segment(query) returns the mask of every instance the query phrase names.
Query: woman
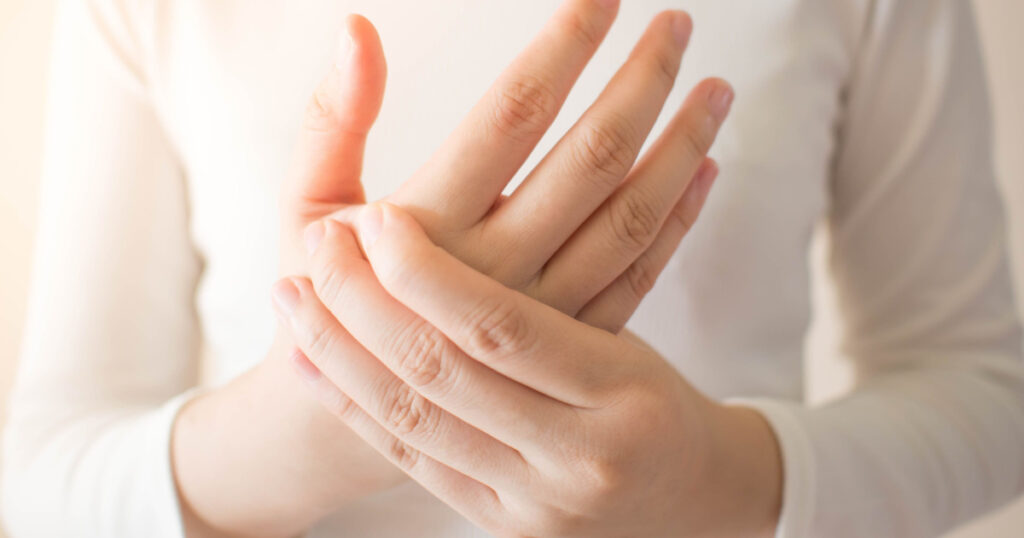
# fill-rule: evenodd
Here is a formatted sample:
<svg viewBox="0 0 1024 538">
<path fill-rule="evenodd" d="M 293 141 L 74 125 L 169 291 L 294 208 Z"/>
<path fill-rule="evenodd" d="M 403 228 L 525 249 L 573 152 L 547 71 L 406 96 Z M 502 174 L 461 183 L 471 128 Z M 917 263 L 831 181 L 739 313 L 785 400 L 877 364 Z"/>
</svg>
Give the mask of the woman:
<svg viewBox="0 0 1024 538">
<path fill-rule="evenodd" d="M 688 39 L 686 17 L 658 10 L 684 7 L 670 0 L 623 6 L 614 28 L 615 2 L 515 3 L 316 2 L 300 5 L 94 0 L 64 6 L 56 48 L 44 213 L 29 331 L 6 440 L 4 510 L 14 535 L 290 534 L 375 536 L 516 534 L 910 536 L 935 534 L 998 505 L 1024 489 L 1019 448 L 1024 436 L 1024 378 L 1002 234 L 1002 216 L 989 161 L 987 106 L 971 13 L 961 2 L 757 2 L 738 13 L 718 1 L 686 4 L 698 25 L 682 76 L 670 94 L 667 81 Z M 809 314 L 806 252 L 812 227 L 824 217 L 831 232 L 831 263 L 845 318 L 844 348 L 859 372 L 856 390 L 823 408 L 802 406 L 801 354 Z M 715 168 L 700 159 L 728 107 L 717 82 L 694 83 L 712 72 L 729 80 L 740 97 L 714 147 L 722 178 L 671 262 L 664 255 L 682 236 L 671 211 L 692 223 Z M 330 70 L 332 43 L 345 11 L 365 12 L 381 29 L 389 60 L 388 94 L 360 171 L 363 142 L 383 93 L 383 56 L 366 21 L 349 20 L 350 44 Z M 496 194 L 547 127 L 554 109 L 609 27 L 611 31 L 549 133 L 566 133 L 560 146 L 546 137 L 522 170 L 534 172 L 507 201 Z M 639 185 L 651 217 L 604 229 L 625 189 Z M 646 287 L 629 285 L 644 262 L 662 276 L 628 324 L 648 349 L 615 334 Z M 666 95 L 665 132 L 630 172 L 629 168 Z M 282 329 L 275 339 L 266 290 L 278 275 L 294 275 L 274 287 Z M 421 372 L 460 372 L 444 392 Z M 392 205 L 361 209 L 360 176 L 371 200 L 387 196 Z M 499 71 L 548 16 L 552 19 L 500 77 Z M 561 415 L 587 416 L 586 422 L 552 422 Z M 281 225 L 273 218 L 282 182 Z M 319 102 L 301 119 L 311 92 Z"/>
</svg>

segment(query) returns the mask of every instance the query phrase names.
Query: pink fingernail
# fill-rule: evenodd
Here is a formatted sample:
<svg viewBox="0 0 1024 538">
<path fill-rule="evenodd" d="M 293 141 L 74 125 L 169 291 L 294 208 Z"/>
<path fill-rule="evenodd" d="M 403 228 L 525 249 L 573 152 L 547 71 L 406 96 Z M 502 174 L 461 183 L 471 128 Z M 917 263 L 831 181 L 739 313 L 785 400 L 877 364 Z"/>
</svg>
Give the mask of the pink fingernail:
<svg viewBox="0 0 1024 538">
<path fill-rule="evenodd" d="M 377 204 L 370 204 L 361 211 L 359 218 L 359 236 L 364 250 L 369 249 L 377 239 L 380 234 L 382 228 L 383 218 L 382 208 Z"/>
<path fill-rule="evenodd" d="M 684 49 L 687 45 L 692 32 L 692 22 L 689 16 L 685 12 L 680 12 L 675 15 L 672 22 L 672 32 L 678 46 Z"/>
<path fill-rule="evenodd" d="M 276 282 L 272 288 L 272 299 L 277 311 L 287 317 L 291 316 L 299 302 L 299 292 L 297 288 L 289 278 L 286 278 Z"/>
<path fill-rule="evenodd" d="M 719 173 L 719 169 L 717 163 L 710 158 L 705 161 L 700 170 L 696 179 L 699 188 L 702 192 L 702 199 L 709 192 L 711 187 Z"/>
<path fill-rule="evenodd" d="M 305 355 L 301 350 L 297 349 L 289 356 L 289 361 L 303 380 L 311 383 L 317 381 L 322 374 L 316 366 Z"/>
<path fill-rule="evenodd" d="M 346 18 L 341 34 L 338 40 L 338 49 L 335 64 L 337 68 L 341 69 L 347 66 L 350 61 L 354 48 L 354 41 L 349 26 L 350 22 L 350 18 Z"/>
<path fill-rule="evenodd" d="M 731 87 L 727 84 L 721 83 L 711 92 L 708 98 L 709 108 L 712 114 L 718 122 L 723 122 L 727 116 L 734 98 L 734 93 Z"/>
<path fill-rule="evenodd" d="M 308 255 L 312 255 L 316 250 L 321 242 L 325 233 L 325 226 L 323 222 L 318 220 L 307 226 L 303 235 L 304 244 Z"/>
</svg>

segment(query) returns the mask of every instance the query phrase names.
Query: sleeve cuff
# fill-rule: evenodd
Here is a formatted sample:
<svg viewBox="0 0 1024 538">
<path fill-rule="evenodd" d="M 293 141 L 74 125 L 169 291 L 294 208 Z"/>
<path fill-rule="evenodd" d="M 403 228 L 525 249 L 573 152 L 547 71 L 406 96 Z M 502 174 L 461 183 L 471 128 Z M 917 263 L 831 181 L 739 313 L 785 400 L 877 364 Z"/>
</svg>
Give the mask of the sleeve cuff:
<svg viewBox="0 0 1024 538">
<path fill-rule="evenodd" d="M 148 426 L 147 445 L 144 452 L 155 457 L 153 464 L 146 467 L 149 477 L 143 483 L 151 484 L 152 490 L 153 509 L 149 514 L 154 520 L 142 523 L 146 526 L 137 528 L 148 528 L 153 529 L 155 538 L 184 538 L 185 536 L 177 490 L 173 472 L 171 454 L 171 436 L 175 419 L 183 406 L 199 393 L 197 388 L 178 395 L 165 403 L 157 409 Z"/>
<path fill-rule="evenodd" d="M 770 399 L 729 399 L 726 404 L 746 407 L 757 411 L 765 418 L 772 428 L 779 444 L 783 462 L 783 497 L 779 523 L 775 534 L 776 538 L 805 538 L 811 536 L 810 527 L 815 508 L 815 474 L 816 470 L 815 455 L 809 438 L 801 424 L 799 416 L 803 408 L 801 404 Z"/>
</svg>

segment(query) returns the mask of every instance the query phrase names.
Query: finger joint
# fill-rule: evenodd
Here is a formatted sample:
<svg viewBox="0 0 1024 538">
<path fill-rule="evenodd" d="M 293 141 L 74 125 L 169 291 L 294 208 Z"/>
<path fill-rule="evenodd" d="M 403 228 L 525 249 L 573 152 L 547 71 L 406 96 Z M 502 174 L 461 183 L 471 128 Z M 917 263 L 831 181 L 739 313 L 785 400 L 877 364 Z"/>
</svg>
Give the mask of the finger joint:
<svg viewBox="0 0 1024 538">
<path fill-rule="evenodd" d="M 583 176 L 597 179 L 601 185 L 616 185 L 630 169 L 638 149 L 637 137 L 627 120 L 621 119 L 604 118 L 580 124 L 577 151 L 577 158 Z"/>
<path fill-rule="evenodd" d="M 396 338 L 396 343 L 393 347 L 393 355 L 395 359 L 396 372 L 402 378 L 415 387 L 428 388 L 435 390 L 443 390 L 449 387 L 455 362 L 453 358 L 453 345 L 439 332 L 430 328 L 427 323 L 422 321 L 413 325 Z"/>
<path fill-rule="evenodd" d="M 533 332 L 529 323 L 515 304 L 507 301 L 488 299 L 470 315 L 464 324 L 468 329 L 470 347 L 476 353 L 492 358 L 517 354 L 529 348 L 533 339 Z"/>
<path fill-rule="evenodd" d="M 655 203 L 643 193 L 637 192 L 629 192 L 616 203 L 612 204 L 609 214 L 611 218 L 610 226 L 616 240 L 630 252 L 634 252 L 645 249 L 650 244 L 660 227 L 661 221 L 661 215 Z M 639 189 L 630 189 L 634 191 Z"/>
<path fill-rule="evenodd" d="M 417 466 L 422 457 L 422 453 L 410 446 L 398 437 L 392 437 L 386 444 L 385 449 L 385 454 L 396 466 L 404 471 L 408 472 Z"/>
<path fill-rule="evenodd" d="M 493 108 L 493 122 L 496 129 L 504 135 L 522 143 L 527 143 L 542 135 L 557 112 L 558 99 L 547 83 L 537 77 L 523 75 L 498 88 Z"/>
<path fill-rule="evenodd" d="M 649 255 L 644 254 L 633 263 L 627 270 L 625 277 L 631 291 L 637 300 L 643 299 L 653 288 L 656 282 L 657 275 L 652 266 Z"/>
<path fill-rule="evenodd" d="M 388 430 L 400 437 L 413 437 L 426 435 L 433 431 L 437 421 L 437 408 L 420 394 L 403 384 L 397 383 L 388 396 L 382 415 L 383 423 Z"/>
</svg>

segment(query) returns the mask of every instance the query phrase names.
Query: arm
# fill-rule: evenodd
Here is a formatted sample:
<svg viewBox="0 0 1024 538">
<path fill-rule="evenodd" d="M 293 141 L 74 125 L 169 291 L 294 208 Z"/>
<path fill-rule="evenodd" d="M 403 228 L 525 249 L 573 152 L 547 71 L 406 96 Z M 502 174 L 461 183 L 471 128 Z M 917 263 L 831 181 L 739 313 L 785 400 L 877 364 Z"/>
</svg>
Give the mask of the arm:
<svg viewBox="0 0 1024 538">
<path fill-rule="evenodd" d="M 168 448 L 171 423 L 187 389 L 195 385 L 198 337 L 191 299 L 201 265 L 188 239 L 185 186 L 178 164 L 146 98 L 145 75 L 135 51 L 137 46 L 121 2 L 61 2 L 54 43 L 40 221 L 27 328 L 4 441 L 3 504 L 5 525 L 14 536 L 75 535 L 79 536 L 118 535 L 178 536 L 181 532 Z"/>
<path fill-rule="evenodd" d="M 858 70 L 851 83 L 835 171 L 833 206 L 829 221 L 832 272 L 838 291 L 845 332 L 842 350 L 854 364 L 858 379 L 851 394 L 814 410 L 790 402 L 753 402 L 774 423 L 786 456 L 786 487 L 781 536 L 924 536 L 937 534 L 1002 504 L 1024 489 L 1024 368 L 1021 363 L 1020 337 L 1007 261 L 1003 213 L 992 172 L 990 125 L 985 80 L 969 3 L 943 0 L 934 2 L 876 2 L 861 48 Z"/>
</svg>

